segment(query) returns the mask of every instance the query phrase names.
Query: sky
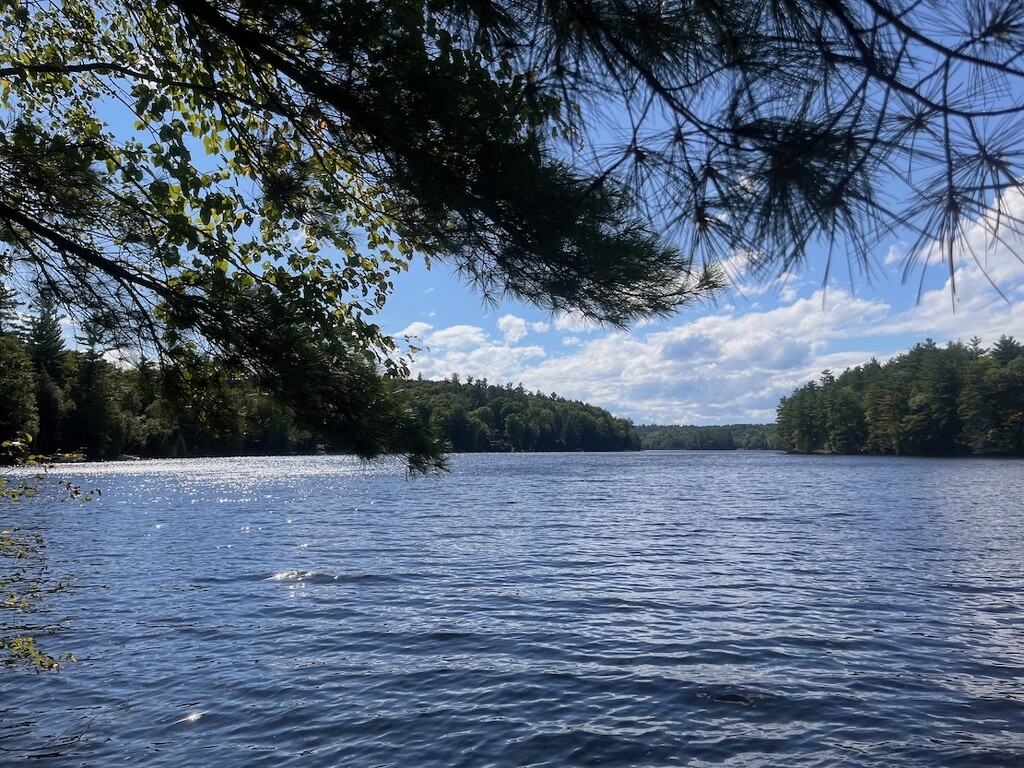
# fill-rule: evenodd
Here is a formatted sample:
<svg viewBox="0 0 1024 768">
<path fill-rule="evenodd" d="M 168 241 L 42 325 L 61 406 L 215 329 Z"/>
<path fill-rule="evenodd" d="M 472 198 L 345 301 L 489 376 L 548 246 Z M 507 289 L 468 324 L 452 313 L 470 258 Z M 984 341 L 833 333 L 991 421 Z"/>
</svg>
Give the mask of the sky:
<svg viewBox="0 0 1024 768">
<path fill-rule="evenodd" d="M 413 359 L 411 374 L 434 380 L 456 374 L 497 384 L 522 384 L 529 390 L 585 401 L 640 424 L 716 424 L 773 422 L 779 399 L 827 369 L 837 373 L 875 359 L 883 362 L 930 338 L 940 344 L 979 337 L 987 348 L 1004 334 L 1024 340 L 1024 266 L 1008 246 L 1024 254 L 1024 242 L 992 245 L 977 226 L 966 234 L 972 249 L 962 249 L 956 263 L 954 295 L 947 264 L 937 263 L 901 279 L 907 244 L 895 238 L 879 245 L 871 280 L 853 270 L 833 269 L 827 285 L 823 285 L 825 251 L 811 252 L 805 269 L 757 283 L 743 274 L 741 257 L 726 258 L 724 264 L 734 277 L 732 288 L 712 303 L 691 306 L 664 320 L 637 324 L 627 331 L 588 325 L 567 314 L 554 315 L 514 300 L 488 305 L 442 263 L 427 271 L 419 261 L 410 272 L 396 277 L 396 289 L 381 319 L 383 329 L 397 336 L 409 336 L 420 350 Z M 1024 197 L 1010 202 L 1024 217 Z"/>
<path fill-rule="evenodd" d="M 595 404 L 639 424 L 694 424 L 765 423 L 774 421 L 779 399 L 828 369 L 836 373 L 875 359 L 883 362 L 930 338 L 940 344 L 979 337 L 989 347 L 1003 334 L 1024 339 L 1024 265 L 1011 251 L 1024 255 L 1024 240 L 987 244 L 977 228 L 967 234 L 971 249 L 962 249 L 956 263 L 954 296 L 948 267 L 938 258 L 923 273 L 920 267 L 903 280 L 903 260 L 909 246 L 897 236 L 877 244 L 870 277 L 837 265 L 824 285 L 826 246 L 810 251 L 804 268 L 769 281 L 755 281 L 744 274 L 742 257 L 723 253 L 723 263 L 734 279 L 732 288 L 709 303 L 693 305 L 664 320 L 637 324 L 626 331 L 587 324 L 568 314 L 554 315 L 513 299 L 490 305 L 439 261 L 428 271 L 418 258 L 410 271 L 395 277 L 395 291 L 378 320 L 384 331 L 398 337 L 408 336 L 420 350 L 413 358 L 410 373 L 434 380 L 457 375 L 517 386 Z M 1024 197 L 1018 195 L 1007 203 L 1024 222 Z M 602 129 L 612 135 L 620 126 L 608 119 Z"/>
</svg>

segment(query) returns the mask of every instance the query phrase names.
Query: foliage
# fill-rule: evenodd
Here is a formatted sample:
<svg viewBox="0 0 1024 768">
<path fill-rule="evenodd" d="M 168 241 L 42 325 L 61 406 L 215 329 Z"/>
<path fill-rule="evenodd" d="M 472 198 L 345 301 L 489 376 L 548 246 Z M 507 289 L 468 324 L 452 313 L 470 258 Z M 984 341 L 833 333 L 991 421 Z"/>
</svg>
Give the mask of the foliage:
<svg viewBox="0 0 1024 768">
<path fill-rule="evenodd" d="M 34 304 L 35 313 L 30 316 L 24 335 L 31 358 L 37 369 L 45 373 L 51 378 L 60 378 L 62 374 L 61 365 L 62 354 L 66 348 L 60 325 L 61 318 L 54 299 L 48 291 L 42 291 L 38 295 Z"/>
<path fill-rule="evenodd" d="M 35 465 L 34 457 L 29 453 L 29 446 L 32 436 L 26 433 L 18 437 L 0 442 L 0 465 L 21 464 Z M 22 479 L 15 483 L 0 474 L 0 500 L 16 502 L 23 498 L 34 496 L 38 491 L 38 481 L 42 479 L 41 475 Z"/>
<path fill-rule="evenodd" d="M 75 661 L 73 654 L 67 652 L 58 658 L 43 651 L 36 643 L 35 635 L 52 631 L 47 627 L 22 626 L 24 617 L 32 614 L 46 597 L 63 588 L 47 579 L 45 560 L 45 542 L 39 533 L 14 528 L 0 531 L 0 665 L 9 666 L 27 664 L 39 670 L 54 670 L 59 668 L 61 661 Z M 0 488 L 0 498 L 4 495 Z"/>
<path fill-rule="evenodd" d="M 883 365 L 874 360 L 835 377 L 827 370 L 818 382 L 808 382 L 779 403 L 777 427 L 780 446 L 791 452 L 866 453 L 923 455 L 983 454 L 988 455 L 1024 455 L 1024 346 L 1005 335 L 988 352 L 975 339 L 969 346 L 956 341 L 943 348 L 929 340 Z"/>
<path fill-rule="evenodd" d="M 460 382 L 455 374 L 450 379 L 439 381 L 414 380 L 405 382 L 405 393 L 424 420 L 435 425 L 455 452 L 530 451 L 606 451 L 639 450 L 641 446 L 633 425 L 627 420 L 614 417 L 605 410 L 576 401 L 570 401 L 553 394 L 529 393 L 521 386 L 495 386 L 483 379 Z"/>
<path fill-rule="evenodd" d="M 25 389 L 39 398 L 27 401 L 45 428 L 32 443 L 38 453 L 61 454 L 68 450 L 91 460 L 115 459 L 124 454 L 151 457 L 338 452 L 352 452 L 351 442 L 327 429 L 309 429 L 295 412 L 268 395 L 252 377 L 211 377 L 203 386 L 202 414 L 181 406 L 174 379 L 150 365 L 118 367 L 94 353 L 65 350 L 57 358 L 62 375 L 59 381 L 50 380 L 45 370 L 28 368 Z M 639 441 L 629 423 L 597 408 L 554 396 L 527 393 L 521 388 L 489 386 L 485 380 L 460 384 L 454 379 L 441 382 L 403 380 L 395 382 L 395 396 L 410 404 L 410 418 L 455 451 L 494 451 L 613 450 L 640 449 Z M 0 423 L 11 421 L 17 416 L 0 400 Z M 15 338 L 0 338 L 0 342 L 28 354 Z M 33 381 L 47 381 L 47 388 L 33 387 Z"/>
<path fill-rule="evenodd" d="M 775 448 L 775 425 L 751 424 L 735 424 L 718 426 L 660 425 L 648 425 L 635 427 L 645 450 L 766 450 Z"/>
<path fill-rule="evenodd" d="M 38 428 L 38 413 L 36 405 L 35 379 L 32 369 L 31 359 L 27 350 L 13 338 L 0 335 L 0 405 L 0 435 L 13 435 L 21 433 L 35 433 Z"/>
<path fill-rule="evenodd" d="M 52 632 L 53 627 L 24 625 L 25 619 L 38 611 L 45 599 L 64 589 L 64 585 L 48 578 L 44 537 L 38 532 L 15 527 L 0 526 L 0 596 L 0 665 L 9 666 L 27 664 L 39 670 L 57 670 L 61 661 L 75 661 L 73 654 L 67 653 L 57 658 L 41 650 L 36 642 L 35 635 Z M 43 475 L 38 474 L 15 482 L 0 475 L 0 503 L 16 503 L 39 493 Z M 0 447 L 0 456 L 20 463 L 35 464 L 35 458 L 26 454 L 29 439 L 27 435 L 22 438 L 6 441 Z M 68 483 L 61 483 L 60 487 L 67 498 L 83 497 L 81 489 Z"/>
<path fill-rule="evenodd" d="M 934 237 L 952 273 L 959 236 L 979 217 L 994 239 L 1021 226 L 1009 193 L 1020 189 L 1024 106 L 1019 100 L 1024 17 L 1016 0 L 965 0 L 952 15 L 942 3 L 855 2 L 570 2 L 299 0 L 265 3 L 248 0 L 1 0 L 0 10 L 0 277 L 24 294 L 44 286 L 78 322 L 93 321 L 112 347 L 138 346 L 180 379 L 180 392 L 204 399 L 211 368 L 248 378 L 310 425 L 346 435 L 359 454 L 404 453 L 422 470 L 433 465 L 440 447 L 384 379 L 405 373 L 403 350 L 377 326 L 378 315 L 413 256 L 450 261 L 489 297 L 510 293 L 552 310 L 572 309 L 615 325 L 670 311 L 721 286 L 714 262 L 741 252 L 762 272 L 791 269 L 821 240 L 867 267 L 875 240 L 897 225 L 920 234 L 906 265 L 934 257 Z M 902 209 L 881 193 L 894 179 L 905 180 Z"/>
</svg>

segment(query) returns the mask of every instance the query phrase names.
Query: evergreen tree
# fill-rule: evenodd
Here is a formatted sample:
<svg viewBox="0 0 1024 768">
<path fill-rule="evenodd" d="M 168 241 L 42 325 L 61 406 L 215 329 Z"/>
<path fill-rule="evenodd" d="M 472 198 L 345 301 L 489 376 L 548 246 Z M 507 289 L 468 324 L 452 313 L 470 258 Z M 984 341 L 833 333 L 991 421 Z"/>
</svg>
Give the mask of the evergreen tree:
<svg viewBox="0 0 1024 768">
<path fill-rule="evenodd" d="M 32 304 L 33 313 L 28 321 L 26 337 L 32 360 L 38 371 L 44 372 L 53 380 L 58 383 L 62 382 L 64 374 L 63 365 L 66 346 L 60 324 L 61 317 L 56 302 L 48 291 L 38 293 Z"/>
<path fill-rule="evenodd" d="M 21 304 L 16 291 L 7 287 L 0 281 L 0 336 L 13 334 L 20 330 L 18 322 L 17 312 Z"/>
<path fill-rule="evenodd" d="M 829 453 L 847 454 L 858 453 L 862 451 L 867 441 L 867 424 L 859 396 L 853 388 L 834 382 L 825 396 L 825 415 L 827 438 L 826 447 Z"/>
<path fill-rule="evenodd" d="M 39 415 L 38 429 L 33 446 L 38 453 L 50 453 L 62 449 L 63 428 L 69 405 L 69 399 L 66 389 L 69 372 L 69 359 L 60 323 L 61 318 L 57 304 L 49 291 L 40 291 L 30 305 L 32 312 L 26 324 L 25 337 L 26 345 L 35 373 L 37 411 Z"/>
<path fill-rule="evenodd" d="M 783 450 L 801 453 L 810 453 L 823 450 L 827 444 L 827 425 L 820 388 L 815 382 L 809 382 L 780 403 L 777 415 L 778 431 L 778 439 Z M 830 380 L 831 374 L 827 372 L 822 376 Z"/>
<path fill-rule="evenodd" d="M 979 355 L 980 339 L 967 344 L 953 343 L 942 349 L 929 339 L 882 366 L 876 361 L 845 372 L 837 379 L 826 370 L 818 386 L 812 381 L 781 400 L 778 410 L 778 435 L 784 449 L 800 452 L 827 450 L 838 453 L 867 452 L 884 454 L 951 455 L 967 452 L 977 454 L 1024 454 L 1020 427 L 1024 425 L 1024 354 L 1018 355 L 1014 341 L 1005 336 L 990 352 Z M 821 410 L 825 415 L 824 438 L 818 416 Z"/>
<path fill-rule="evenodd" d="M 995 418 L 988 434 L 991 453 L 1021 455 L 1024 451 L 1024 356 L 1016 356 L 1008 363 L 1000 367 L 994 377 L 995 381 L 994 404 Z"/>
<path fill-rule="evenodd" d="M 89 460 L 113 459 L 123 452 L 128 430 L 128 419 L 123 410 L 121 392 L 118 384 L 119 372 L 93 349 L 87 353 L 77 355 L 76 374 L 70 388 L 70 393 L 73 404 L 64 422 L 63 439 L 77 449 L 83 449 Z"/>
<path fill-rule="evenodd" d="M 1001 418 L 998 396 L 1002 371 L 998 361 L 988 355 L 970 361 L 963 368 L 963 383 L 957 406 L 961 429 L 958 442 L 972 453 L 981 454 L 993 452 L 992 431 Z"/>
<path fill-rule="evenodd" d="M 1002 335 L 988 354 L 994 359 L 1005 366 L 1014 360 L 1024 355 L 1024 346 L 1011 336 Z"/>
<path fill-rule="evenodd" d="M 0 334 L 0 438 L 7 441 L 25 433 L 35 436 L 39 425 L 39 417 L 36 401 L 36 383 L 30 355 L 20 342 L 14 337 Z"/>
</svg>

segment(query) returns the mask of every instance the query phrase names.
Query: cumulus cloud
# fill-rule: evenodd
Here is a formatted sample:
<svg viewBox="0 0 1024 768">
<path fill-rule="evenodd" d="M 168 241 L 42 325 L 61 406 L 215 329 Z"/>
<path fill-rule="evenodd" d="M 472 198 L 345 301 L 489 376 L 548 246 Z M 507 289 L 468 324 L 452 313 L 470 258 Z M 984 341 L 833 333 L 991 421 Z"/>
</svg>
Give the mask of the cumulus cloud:
<svg viewBox="0 0 1024 768">
<path fill-rule="evenodd" d="M 436 354 L 432 348 L 430 354 L 418 355 L 412 366 L 413 373 L 434 379 L 447 377 L 452 373 L 457 373 L 461 376 L 471 376 L 477 379 L 486 379 L 495 383 L 519 383 L 524 381 L 524 373 L 530 369 L 533 360 L 542 358 L 547 354 L 542 346 L 534 345 L 513 347 L 503 344 L 487 343 L 471 349 L 449 349 Z"/>
<path fill-rule="evenodd" d="M 405 337 L 419 339 L 423 339 L 428 332 L 434 327 L 426 322 L 413 322 L 410 325 L 394 334 L 397 337 L 401 338 Z"/>
<path fill-rule="evenodd" d="M 445 378 L 454 373 L 479 379 L 485 378 L 500 383 L 522 381 L 522 371 L 529 369 L 532 362 L 547 355 L 545 349 L 538 345 L 517 345 L 526 335 L 527 322 L 510 314 L 499 320 L 498 325 L 504 336 L 502 341 L 492 340 L 481 327 L 463 324 L 437 329 L 425 323 L 417 322 L 402 331 L 399 335 L 414 335 L 425 348 L 415 356 L 411 368 L 413 374 L 421 374 L 427 378 Z"/>
<path fill-rule="evenodd" d="M 667 329 L 639 335 L 611 333 L 584 343 L 563 355 L 546 357 L 523 373 L 522 380 L 527 387 L 587 400 L 639 421 L 667 423 L 717 423 L 743 421 L 772 421 L 779 398 L 828 367 L 840 369 L 867 361 L 871 356 L 870 349 L 832 353 L 828 341 L 845 338 L 887 312 L 889 307 L 834 290 L 824 308 L 821 293 L 773 310 L 740 314 L 729 310 L 709 315 Z"/>
<path fill-rule="evenodd" d="M 506 314 L 497 320 L 497 326 L 502 333 L 506 342 L 510 344 L 514 344 L 520 341 L 528 335 L 527 324 L 526 319 L 510 314 Z"/>
<path fill-rule="evenodd" d="M 487 339 L 485 332 L 480 327 L 469 325 L 457 325 L 447 328 L 430 332 L 424 339 L 429 347 L 444 350 L 456 350 L 479 346 L 485 343 Z"/>
<path fill-rule="evenodd" d="M 895 243 L 890 245 L 884 258 L 884 264 L 890 267 L 901 264 L 906 257 L 906 249 L 904 244 L 900 243 Z"/>
</svg>

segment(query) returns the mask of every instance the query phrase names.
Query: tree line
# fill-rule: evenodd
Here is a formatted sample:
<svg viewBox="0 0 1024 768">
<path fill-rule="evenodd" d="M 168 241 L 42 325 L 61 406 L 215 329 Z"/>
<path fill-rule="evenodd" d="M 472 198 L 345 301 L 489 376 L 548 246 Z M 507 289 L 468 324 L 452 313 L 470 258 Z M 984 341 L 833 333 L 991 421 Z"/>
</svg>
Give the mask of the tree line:
<svg viewBox="0 0 1024 768">
<path fill-rule="evenodd" d="M 13 321 L 11 312 L 0 313 L 0 434 L 7 438 L 29 433 L 33 453 L 45 455 L 72 454 L 92 460 L 112 459 L 126 453 L 151 457 L 310 452 L 316 449 L 318 437 L 300 425 L 285 407 L 242 377 L 204 380 L 201 393 L 181 393 L 181 384 L 150 361 L 124 367 L 108 360 L 87 327 L 79 334 L 80 350 L 67 349 L 61 325 L 61 314 L 45 292 L 35 299 L 32 316 Z M 13 303 L 9 294 L 3 295 L 8 311 Z"/>
<path fill-rule="evenodd" d="M 775 424 L 732 424 L 711 426 L 675 425 L 645 425 L 636 427 L 645 450 L 769 450 L 778 448 L 775 436 Z"/>
<path fill-rule="evenodd" d="M 641 450 L 641 440 L 630 420 L 613 417 L 608 411 L 582 402 L 568 400 L 555 394 L 530 393 L 522 386 L 488 384 L 486 379 L 460 381 L 454 373 L 449 379 L 440 381 L 418 379 L 405 382 L 406 394 L 422 419 L 434 426 L 456 452 L 523 451 L 553 452 L 564 451 L 608 451 Z"/>
<path fill-rule="evenodd" d="M 470 377 L 463 383 L 456 374 L 443 381 L 396 380 L 393 394 L 411 410 L 410 418 L 454 452 L 780 449 L 792 452 L 864 453 L 918 455 L 1024 455 L 1024 344 L 1004 335 L 988 350 L 977 339 L 940 346 L 929 340 L 884 364 L 874 360 L 836 376 L 829 370 L 780 400 L 777 425 L 639 426 L 585 403 Z M 79 332 L 80 350 L 67 349 L 57 304 L 44 292 L 35 297 L 31 315 L 18 314 L 13 293 L 0 294 L 0 435 L 9 439 L 25 433 L 33 435 L 33 450 L 40 454 L 75 453 L 92 460 L 112 459 L 125 454 L 153 457 L 351 452 L 353 438 L 340 430 L 308 422 L 248 376 L 208 376 L 193 389 L 149 361 L 125 367 L 109 361 L 88 325 Z"/>
<path fill-rule="evenodd" d="M 106 358 L 87 328 L 78 335 L 82 350 L 68 350 L 62 331 L 60 312 L 44 292 L 33 302 L 33 314 L 14 321 L 16 304 L 9 293 L 4 295 L 7 312 L 0 311 L 0 435 L 11 437 L 26 433 L 33 435 L 33 452 L 48 455 L 71 453 L 93 460 L 113 459 L 125 454 L 149 457 L 307 453 L 352 450 L 346 435 L 311 426 L 247 377 L 207 378 L 197 393 L 181 393 L 181 383 L 150 362 L 120 367 Z M 522 385 L 495 386 L 482 379 L 461 382 L 455 374 L 445 381 L 403 380 L 395 383 L 396 394 L 412 409 L 412 418 L 456 452 L 517 451 L 588 451 L 639 450 L 641 443 L 631 423 L 602 409 L 556 396 L 526 392 Z"/>
<path fill-rule="evenodd" d="M 1024 345 L 1004 334 L 990 349 L 983 348 L 980 338 L 973 338 L 969 343 L 953 342 L 942 348 L 929 339 L 884 364 L 874 360 L 836 375 L 826 369 L 818 381 L 808 382 L 780 401 L 777 411 L 777 438 L 780 449 L 800 453 L 823 452 L 845 454 L 863 453 L 911 455 L 1024 455 Z"/>
</svg>

